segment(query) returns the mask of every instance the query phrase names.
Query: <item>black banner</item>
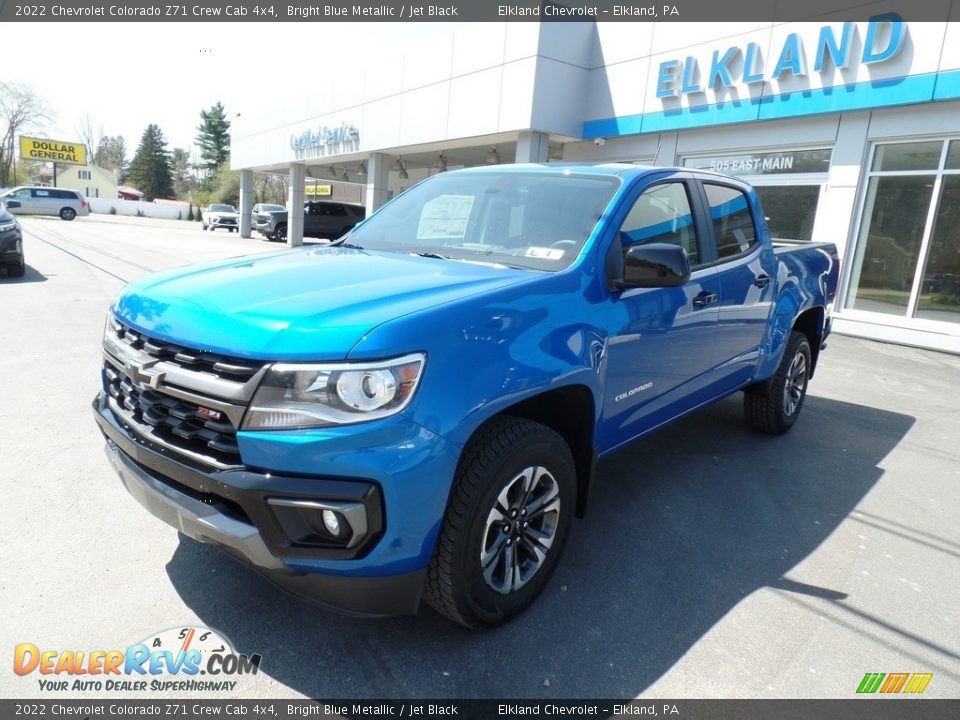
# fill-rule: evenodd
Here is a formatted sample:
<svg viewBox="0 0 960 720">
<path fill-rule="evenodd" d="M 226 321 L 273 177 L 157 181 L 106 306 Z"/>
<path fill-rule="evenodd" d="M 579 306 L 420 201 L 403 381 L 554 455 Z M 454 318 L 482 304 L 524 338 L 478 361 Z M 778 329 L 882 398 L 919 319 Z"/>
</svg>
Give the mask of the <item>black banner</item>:
<svg viewBox="0 0 960 720">
<path fill-rule="evenodd" d="M 437 0 L 433 2 L 410 1 L 290 0 L 279 2 L 268 0 L 221 0 L 198 2 L 153 2 L 141 0 L 0 0 L 0 22 L 99 22 L 122 21 L 155 22 L 435 22 L 454 21 L 469 22 L 522 21 L 545 22 L 683 22 L 764 21 L 768 22 L 866 20 L 880 12 L 896 12 L 906 21 L 947 21 L 950 3 L 909 2 L 898 0 L 880 6 L 860 0 L 815 0 L 797 3 L 762 0 L 574 0 Z"/>
<path fill-rule="evenodd" d="M 526 718 L 533 720 L 555 720 L 559 718 L 615 718 L 619 719 L 652 718 L 688 720 L 954 720 L 960 716 L 960 700 L 873 697 L 847 700 L 464 700 L 176 700 L 0 700 L 0 716 L 5 720 L 16 718 L 64 718 L 129 720 L 144 718 L 177 718 L 188 720 L 224 717 L 287 720 L 347 718 L 354 720 L 375 720 L 405 718 L 459 718 L 469 720 L 482 720 Z"/>
</svg>

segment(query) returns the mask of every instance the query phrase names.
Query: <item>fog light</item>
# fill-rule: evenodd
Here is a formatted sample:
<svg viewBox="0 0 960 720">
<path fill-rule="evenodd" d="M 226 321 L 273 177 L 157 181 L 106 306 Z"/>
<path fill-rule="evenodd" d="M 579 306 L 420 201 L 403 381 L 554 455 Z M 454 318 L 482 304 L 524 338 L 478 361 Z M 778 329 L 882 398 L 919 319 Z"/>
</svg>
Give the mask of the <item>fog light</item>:
<svg viewBox="0 0 960 720">
<path fill-rule="evenodd" d="M 341 529 L 341 524 L 336 512 L 329 510 L 323 510 L 322 517 L 325 528 L 335 537 L 339 537 Z"/>
</svg>

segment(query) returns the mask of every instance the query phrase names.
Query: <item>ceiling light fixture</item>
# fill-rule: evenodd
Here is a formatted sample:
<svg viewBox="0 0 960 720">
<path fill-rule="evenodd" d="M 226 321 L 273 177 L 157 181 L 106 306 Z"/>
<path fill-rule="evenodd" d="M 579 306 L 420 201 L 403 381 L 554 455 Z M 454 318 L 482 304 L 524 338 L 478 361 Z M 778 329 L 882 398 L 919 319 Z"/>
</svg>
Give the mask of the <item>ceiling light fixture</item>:
<svg viewBox="0 0 960 720">
<path fill-rule="evenodd" d="M 493 146 L 486 156 L 486 164 L 491 165 L 497 165 L 501 163 L 501 159 L 499 155 L 497 150 L 497 146 Z"/>
<path fill-rule="evenodd" d="M 334 178 L 334 180 L 337 176 L 337 175 L 336 171 L 333 165 L 330 165 L 329 168 L 328 174 L 330 178 Z"/>
<path fill-rule="evenodd" d="M 393 165 L 392 169 L 396 171 L 401 171 L 404 169 L 404 165 L 402 161 L 401 156 L 397 156 Z"/>
<path fill-rule="evenodd" d="M 367 175 L 367 165 L 365 161 L 361 161 L 359 167 L 358 174 L 363 176 Z"/>
<path fill-rule="evenodd" d="M 447 169 L 447 160 L 444 152 L 440 152 L 437 162 L 434 167 L 440 172 L 445 172 Z"/>
</svg>

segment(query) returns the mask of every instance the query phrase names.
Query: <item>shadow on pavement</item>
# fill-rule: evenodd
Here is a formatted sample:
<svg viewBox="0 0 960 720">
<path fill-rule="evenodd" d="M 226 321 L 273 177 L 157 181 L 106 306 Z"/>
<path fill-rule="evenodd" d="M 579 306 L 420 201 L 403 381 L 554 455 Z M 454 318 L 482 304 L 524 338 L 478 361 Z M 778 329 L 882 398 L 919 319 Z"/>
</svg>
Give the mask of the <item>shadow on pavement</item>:
<svg viewBox="0 0 960 720">
<path fill-rule="evenodd" d="M 0 265 L 0 278 L 6 284 L 18 284 L 42 282 L 47 281 L 47 277 L 31 266 L 27 263 L 24 275 L 21 277 L 12 277 L 9 272 L 6 266 Z"/>
<path fill-rule="evenodd" d="M 240 652 L 263 654 L 261 671 L 297 692 L 316 698 L 497 698 L 634 698 L 665 672 L 742 599 L 759 588 L 769 586 L 829 599 L 845 597 L 839 589 L 810 586 L 783 577 L 831 534 L 884 473 L 878 466 L 915 423 L 910 416 L 808 395 L 803 416 L 788 435 L 774 438 L 749 432 L 742 417 L 739 394 L 676 424 L 602 462 L 585 520 L 575 521 L 562 563 L 541 598 L 523 615 L 496 631 L 470 633 L 424 608 L 418 617 L 365 620 L 339 617 L 287 596 L 253 571 L 211 548 L 183 536 L 166 570 L 180 596 L 206 625 L 224 632 Z"/>
</svg>

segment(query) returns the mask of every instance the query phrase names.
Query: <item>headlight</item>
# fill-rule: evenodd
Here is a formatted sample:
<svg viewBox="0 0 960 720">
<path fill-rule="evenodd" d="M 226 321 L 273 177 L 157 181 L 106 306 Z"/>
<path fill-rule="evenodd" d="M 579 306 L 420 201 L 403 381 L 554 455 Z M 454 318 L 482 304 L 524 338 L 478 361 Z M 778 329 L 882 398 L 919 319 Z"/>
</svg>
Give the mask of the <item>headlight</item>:
<svg viewBox="0 0 960 720">
<path fill-rule="evenodd" d="M 418 353 L 378 363 L 296 364 L 279 363 L 272 366 L 258 388 L 242 424 L 242 429 L 292 429 L 356 423 L 382 418 L 398 413 L 408 405 L 417 387 L 425 361 L 424 353 Z"/>
<path fill-rule="evenodd" d="M 0 224 L 0 232 L 6 232 L 11 230 L 18 226 L 15 221 L 13 222 L 9 222 Z"/>
</svg>

